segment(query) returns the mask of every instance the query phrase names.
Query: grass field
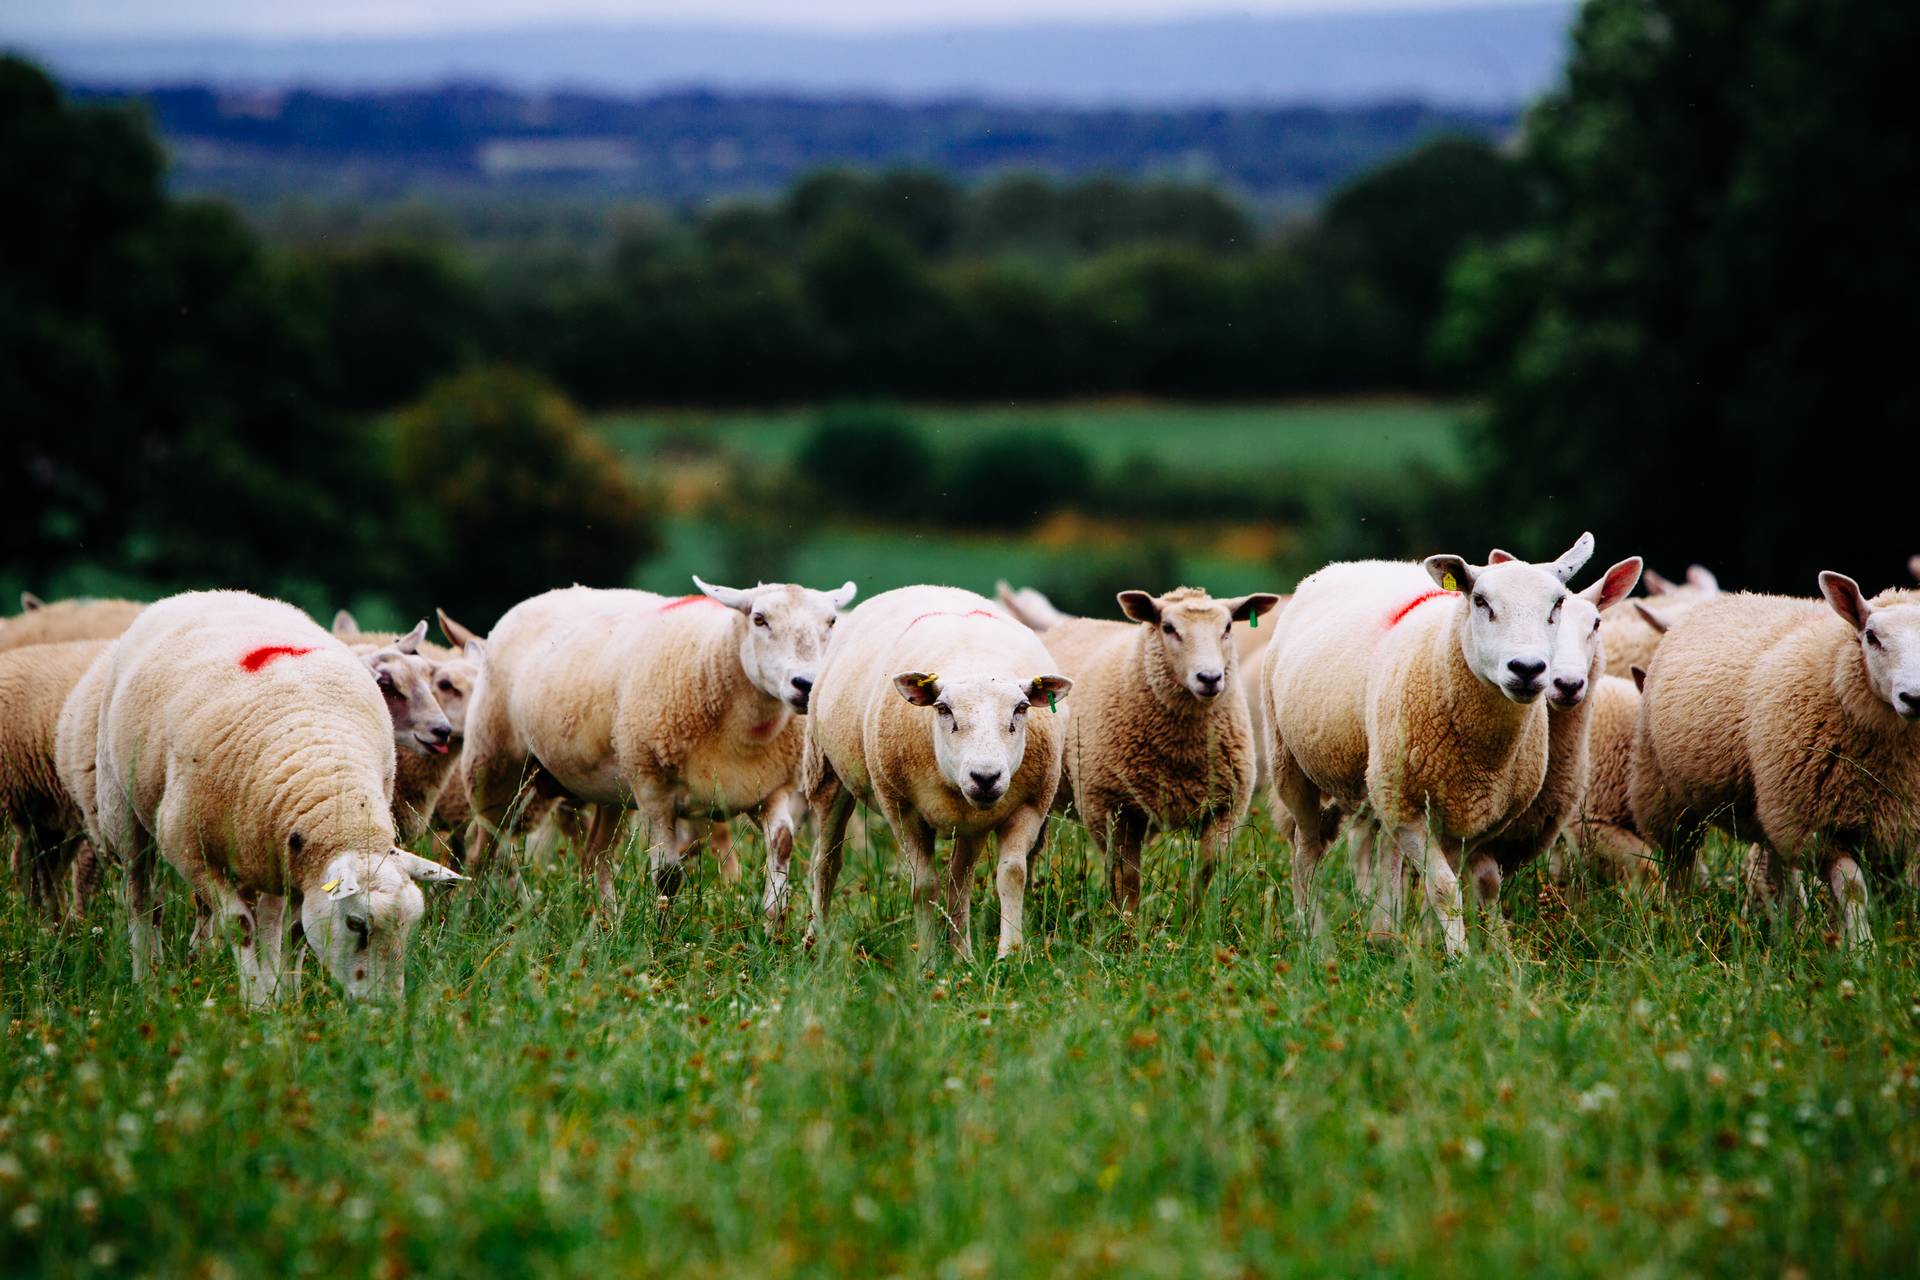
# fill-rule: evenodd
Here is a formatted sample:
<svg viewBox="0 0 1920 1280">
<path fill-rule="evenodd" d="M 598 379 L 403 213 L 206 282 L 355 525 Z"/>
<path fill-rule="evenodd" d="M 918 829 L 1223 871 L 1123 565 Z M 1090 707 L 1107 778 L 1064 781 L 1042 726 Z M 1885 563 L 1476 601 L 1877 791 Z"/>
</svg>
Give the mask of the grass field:
<svg viewBox="0 0 1920 1280">
<path fill-rule="evenodd" d="M 83 926 L 51 934 L 8 895 L 0 912 L 0 1267 L 16 1275 L 673 1275 L 678 1276 L 1911 1275 L 1920 1238 L 1920 997 L 1912 894 L 1879 899 L 1876 952 L 1852 961 L 1828 947 L 1820 914 L 1776 937 L 1714 894 L 1678 913 L 1605 889 L 1569 902 L 1525 878 L 1511 885 L 1517 954 L 1442 967 L 1429 946 L 1382 952 L 1359 943 L 1342 868 L 1331 873 L 1337 941 L 1316 954 L 1287 925 L 1284 859 L 1267 836 L 1249 830 L 1197 919 L 1176 907 L 1188 850 L 1175 840 L 1149 851 L 1149 895 L 1137 933 L 1116 928 L 1094 857 L 1075 828 L 1061 829 L 1029 895 L 1030 947 L 1011 962 L 971 964 L 915 952 L 904 887 L 885 844 L 849 859 L 831 945 L 814 953 L 764 940 L 757 926 L 758 851 L 739 887 L 699 876 L 668 916 L 657 915 L 629 856 L 618 923 L 592 927 L 570 870 L 532 873 L 530 902 L 501 887 L 441 897 L 416 939 L 405 1007 L 349 1010 L 312 970 L 297 1002 L 261 1015 L 236 1008 L 231 958 L 185 955 L 187 922 L 175 881 L 168 970 L 151 990 L 132 988 L 121 921 L 103 899 Z M 975 893 L 975 946 L 991 955 L 992 893 Z"/>
</svg>

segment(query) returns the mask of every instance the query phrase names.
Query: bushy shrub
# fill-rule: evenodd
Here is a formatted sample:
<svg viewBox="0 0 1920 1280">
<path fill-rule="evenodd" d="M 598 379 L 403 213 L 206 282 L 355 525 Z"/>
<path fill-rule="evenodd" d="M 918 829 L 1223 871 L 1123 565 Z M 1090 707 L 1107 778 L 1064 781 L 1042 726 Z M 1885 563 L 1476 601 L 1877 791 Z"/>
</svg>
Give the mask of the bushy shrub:
<svg viewBox="0 0 1920 1280">
<path fill-rule="evenodd" d="M 1092 483 L 1092 464 L 1086 450 L 1061 432 L 1043 427 L 1010 427 L 979 438 L 956 443 L 941 505 L 947 522 L 960 527 L 1011 530 L 1029 527 L 1053 512 L 1079 503 Z"/>
<path fill-rule="evenodd" d="M 399 418 L 393 455 L 403 503 L 422 512 L 418 531 L 426 562 L 418 578 L 435 584 L 447 609 L 478 624 L 531 594 L 563 585 L 623 586 L 637 563 L 657 547 L 657 532 L 647 499 L 618 456 L 586 428 L 571 403 L 536 376 L 506 369 L 481 369 L 439 383 Z"/>
<path fill-rule="evenodd" d="M 843 405 L 828 409 L 817 419 L 795 460 L 795 467 L 819 501 L 847 514 L 882 519 L 920 519 L 928 517 L 938 493 L 938 464 L 919 427 L 899 410 L 883 405 Z"/>
</svg>

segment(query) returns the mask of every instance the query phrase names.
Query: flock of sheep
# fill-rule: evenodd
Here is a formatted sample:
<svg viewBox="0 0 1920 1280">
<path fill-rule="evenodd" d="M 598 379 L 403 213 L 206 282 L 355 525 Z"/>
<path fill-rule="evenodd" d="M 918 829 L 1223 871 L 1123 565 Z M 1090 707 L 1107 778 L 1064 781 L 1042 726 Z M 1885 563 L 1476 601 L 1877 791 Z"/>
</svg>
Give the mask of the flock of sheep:
<svg viewBox="0 0 1920 1280">
<path fill-rule="evenodd" d="M 1291 854 L 1298 927 L 1323 935 L 1319 861 L 1344 828 L 1375 937 L 1405 936 L 1405 886 L 1416 879 L 1449 955 L 1467 949 L 1463 879 L 1497 943 L 1502 880 L 1537 857 L 1639 879 L 1662 851 L 1670 891 L 1695 883 L 1694 851 L 1709 825 L 1753 842 L 1745 866 L 1754 899 L 1796 907 L 1809 869 L 1827 887 L 1846 941 L 1868 943 L 1866 874 L 1912 878 L 1913 803 L 1920 798 L 1920 590 L 1866 597 L 1849 577 L 1820 574 L 1820 600 L 1725 593 L 1697 566 L 1680 585 L 1645 573 L 1647 596 L 1619 609 L 1644 577 L 1634 557 L 1573 588 L 1594 547 L 1585 534 L 1559 559 L 1334 563 L 1303 580 L 1294 595 L 1121 592 L 1122 622 L 1068 617 L 1035 592 L 910 586 L 852 605 L 855 588 L 699 586 L 689 597 L 570 587 L 519 603 L 483 638 L 440 614 L 447 649 L 426 643 L 424 621 L 405 635 L 363 633 L 344 612 L 328 631 L 293 606 L 235 591 L 186 593 L 153 603 L 33 600 L 0 625 L 0 814 L 16 834 L 12 866 L 26 896 L 54 916 L 77 910 L 107 864 L 120 868 L 137 979 L 159 964 L 160 861 L 186 879 L 199 912 L 196 939 L 230 938 L 249 1003 L 268 1003 L 299 981 L 299 936 L 352 997 L 396 998 L 427 884 L 477 875 L 538 825 L 568 831 L 607 908 L 614 904 L 614 847 L 629 815 L 643 832 L 656 892 L 670 898 L 704 835 L 729 880 L 740 876 L 725 820 L 751 813 L 767 847 L 763 912 L 770 933 L 784 929 L 795 837 L 812 822 L 810 943 L 824 931 L 855 803 L 885 819 L 907 864 L 922 948 L 944 926 L 964 955 L 975 865 L 992 840 L 1001 956 L 1022 945 L 1024 889 L 1052 813 L 1072 812 L 1104 855 L 1118 909 L 1138 907 L 1142 850 L 1153 831 L 1197 832 L 1196 897 L 1263 789 Z M 441 861 L 400 849 L 432 830 Z"/>
</svg>

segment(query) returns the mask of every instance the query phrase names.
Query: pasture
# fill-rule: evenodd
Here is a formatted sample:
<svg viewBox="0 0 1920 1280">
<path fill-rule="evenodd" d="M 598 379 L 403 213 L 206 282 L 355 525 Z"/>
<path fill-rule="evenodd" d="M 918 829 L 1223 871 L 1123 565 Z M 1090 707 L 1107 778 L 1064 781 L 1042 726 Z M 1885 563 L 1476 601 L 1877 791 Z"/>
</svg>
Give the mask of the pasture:
<svg viewBox="0 0 1920 1280">
<path fill-rule="evenodd" d="M 0 1267 L 18 1275 L 1016 1275 L 1889 1275 L 1911 1270 L 1920 1188 L 1920 974 L 1916 970 L 1914 893 L 1878 886 L 1874 952 L 1850 959 L 1831 945 L 1824 910 L 1778 933 L 1742 915 L 1731 891 L 1674 908 L 1607 888 L 1555 890 L 1530 873 L 1509 887 L 1516 950 L 1444 967 L 1431 940 L 1383 951 L 1362 943 L 1345 858 L 1328 859 L 1334 942 L 1315 953 L 1291 929 L 1284 849 L 1259 825 L 1240 834 L 1202 912 L 1190 919 L 1180 900 L 1191 850 L 1177 838 L 1150 847 L 1142 921 L 1121 929 L 1085 834 L 1058 821 L 1028 898 L 1029 948 L 1001 964 L 916 953 L 904 880 L 881 823 L 848 859 L 830 945 L 807 952 L 800 876 L 787 940 L 768 942 L 758 926 L 760 852 L 741 826 L 745 881 L 723 885 L 706 858 L 668 915 L 657 913 L 636 851 L 624 851 L 618 920 L 590 923 L 587 891 L 567 864 L 529 871 L 525 898 L 500 881 L 434 898 L 412 952 L 405 1008 L 350 1008 L 310 963 L 301 997 L 264 1013 L 241 1009 L 226 950 L 189 956 L 187 895 L 169 878 L 168 967 L 148 990 L 132 985 L 122 916 L 105 893 L 82 924 L 54 933 L 10 894 L 0 901 Z M 992 955 L 993 894 L 975 887 L 976 953 Z"/>
</svg>

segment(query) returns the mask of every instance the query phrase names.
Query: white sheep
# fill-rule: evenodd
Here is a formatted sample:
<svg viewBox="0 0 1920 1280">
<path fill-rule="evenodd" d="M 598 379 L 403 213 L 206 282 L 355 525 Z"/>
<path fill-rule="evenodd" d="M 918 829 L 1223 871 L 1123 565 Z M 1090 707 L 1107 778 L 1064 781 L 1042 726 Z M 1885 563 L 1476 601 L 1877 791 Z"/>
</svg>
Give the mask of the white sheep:
<svg viewBox="0 0 1920 1280">
<path fill-rule="evenodd" d="M 1920 817 L 1920 590 L 1892 590 L 1867 601 L 1852 578 L 1825 571 L 1817 579 L 1825 602 L 1738 593 L 1700 605 L 1674 623 L 1648 670 L 1632 758 L 1631 805 L 1639 829 L 1666 853 L 1669 887 L 1685 890 L 1703 830 L 1709 823 L 1765 846 L 1770 884 L 1778 888 L 1786 867 L 1817 864 L 1850 946 L 1871 943 L 1863 862 L 1897 868 L 1909 861 Z"/>
<path fill-rule="evenodd" d="M 837 611 L 855 595 L 853 582 L 827 593 L 787 584 L 762 584 L 748 590 L 713 586 L 694 578 L 702 594 L 674 599 L 643 592 L 576 587 L 544 593 L 511 608 L 489 634 L 478 691 L 469 710 L 463 772 L 476 821 L 494 841 L 530 798 L 553 795 L 597 808 L 582 854 L 607 908 L 615 904 L 609 850 L 627 806 L 647 821 L 651 871 L 662 897 L 677 891 L 694 832 L 687 819 L 755 812 L 770 855 L 764 908 L 772 928 L 784 903 L 798 804 L 794 786 L 802 749 L 800 724 Z"/>
<path fill-rule="evenodd" d="M 1281 602 L 1276 594 L 1260 593 L 1216 600 L 1203 591 L 1184 587 L 1159 597 L 1137 590 L 1118 593 L 1121 610 L 1131 622 L 1063 618 L 1046 630 L 1041 640 L 1077 692 L 1066 725 L 1063 787 L 1107 863 L 1113 899 L 1128 914 L 1139 906 L 1141 846 L 1153 829 L 1199 828 L 1200 848 L 1196 890 L 1203 892 L 1234 831 L 1245 821 L 1256 778 L 1252 727 L 1241 682 L 1234 626 L 1267 614 Z"/>
<path fill-rule="evenodd" d="M 1055 714 L 1073 683 L 1052 670 L 1053 660 L 1034 633 L 982 596 L 952 587 L 916 586 L 885 592 L 846 615 L 827 650 L 808 720 L 803 784 L 816 821 L 817 845 L 810 878 L 813 916 L 807 939 L 823 938 L 842 858 L 846 827 L 855 801 L 880 810 L 910 866 L 917 932 L 924 951 L 933 945 L 936 840 L 945 833 L 954 837 L 943 896 L 953 946 L 971 956 L 969 929 L 972 871 L 989 836 L 997 836 L 996 888 L 1000 903 L 999 956 L 1021 946 L 1028 863 L 1061 780 L 1062 736 Z"/>
<path fill-rule="evenodd" d="M 1433 556 L 1422 564 L 1374 561 L 1330 565 L 1302 582 L 1283 615 L 1265 665 L 1275 810 L 1284 805 L 1294 820 L 1293 892 L 1300 923 L 1315 938 L 1326 932 L 1313 881 L 1328 835 L 1322 801 L 1349 815 L 1365 805 L 1390 834 L 1375 878 L 1397 886 L 1402 859 L 1413 859 L 1451 955 L 1465 950 L 1465 929 L 1455 865 L 1472 846 L 1507 825 L 1534 801 L 1545 775 L 1548 737 L 1543 693 L 1568 579 L 1591 555 L 1592 536 L 1584 533 L 1568 552 L 1546 567 L 1513 562 L 1474 569 L 1458 556 Z M 1499 865 L 1491 855 L 1475 855 L 1467 867 L 1485 901 L 1498 901 Z"/>
<path fill-rule="evenodd" d="M 389 806 L 395 753 L 391 720 L 365 664 L 295 607 L 238 591 L 178 595 L 150 606 L 90 667 L 69 697 L 55 737 L 60 773 L 101 849 L 123 863 L 135 978 L 145 980 L 159 961 L 155 858 L 165 858 L 232 932 L 246 1000 L 267 1003 L 283 988 L 282 947 L 289 899 L 297 902 L 307 942 L 352 997 L 397 998 L 403 989 L 405 950 L 424 907 L 416 882 L 460 879 L 444 867 L 395 848 Z"/>
<path fill-rule="evenodd" d="M 71 874 L 90 861 L 84 848 L 84 819 L 59 778 L 55 753 L 55 732 L 64 703 L 85 672 L 110 643 L 104 639 L 32 645 L 0 652 L 0 818 L 12 831 L 11 867 L 30 904 L 50 914 L 77 914 L 83 905 L 84 876 Z"/>
<path fill-rule="evenodd" d="M 1699 564 L 1689 566 L 1684 583 L 1676 583 L 1648 569 L 1643 575 L 1643 585 L 1648 597 L 1645 603 L 1659 611 L 1651 616 L 1645 607 L 1611 612 L 1603 622 L 1602 637 L 1607 656 L 1606 675 L 1627 679 L 1633 667 L 1648 668 L 1665 626 L 1688 610 L 1721 594 L 1716 576 Z"/>
<path fill-rule="evenodd" d="M 1654 869 L 1654 851 L 1640 834 L 1628 799 L 1632 748 L 1642 701 L 1637 681 L 1644 678 L 1644 671 L 1635 667 L 1632 680 L 1606 675 L 1596 682 L 1590 695 L 1591 709 L 1588 786 L 1570 835 L 1570 842 L 1595 869 L 1629 884 L 1647 880 Z"/>
<path fill-rule="evenodd" d="M 124 631 L 144 606 L 137 602 L 117 599 L 95 600 L 68 600 L 49 603 L 30 593 L 23 592 L 21 597 L 22 611 L 20 615 L 0 619 L 0 651 L 32 645 L 73 641 L 113 639 Z"/>
</svg>

